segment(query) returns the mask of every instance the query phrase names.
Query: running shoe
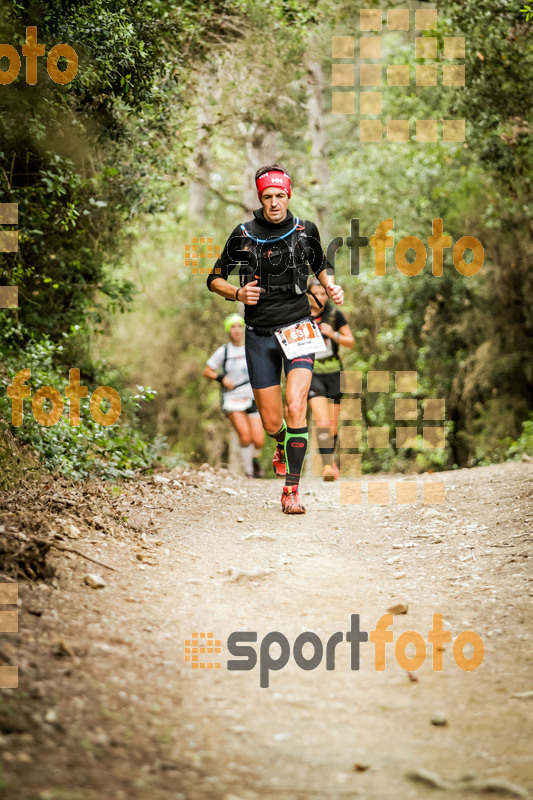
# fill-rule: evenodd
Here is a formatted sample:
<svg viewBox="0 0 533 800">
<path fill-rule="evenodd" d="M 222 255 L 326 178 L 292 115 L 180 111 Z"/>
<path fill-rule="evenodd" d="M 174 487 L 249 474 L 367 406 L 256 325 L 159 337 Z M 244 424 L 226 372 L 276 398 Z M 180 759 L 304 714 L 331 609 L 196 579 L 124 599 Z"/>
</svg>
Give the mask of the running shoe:
<svg viewBox="0 0 533 800">
<path fill-rule="evenodd" d="M 338 480 L 339 474 L 339 470 L 336 464 L 334 463 L 331 465 L 325 465 L 323 470 L 322 477 L 324 481 L 334 481 Z"/>
<path fill-rule="evenodd" d="M 281 503 L 283 512 L 289 514 L 305 514 L 305 508 L 302 503 L 298 491 L 298 486 L 284 486 L 281 499 Z"/>
<path fill-rule="evenodd" d="M 334 481 L 335 479 L 333 467 L 332 465 L 326 464 L 323 469 L 322 477 L 325 482 Z"/>
<path fill-rule="evenodd" d="M 257 457 L 254 457 L 253 462 L 253 477 L 258 479 L 263 478 L 264 478 L 264 471 Z"/>
<path fill-rule="evenodd" d="M 274 454 L 272 463 L 276 477 L 286 477 L 286 464 L 285 453 L 284 448 L 277 444 Z"/>
</svg>

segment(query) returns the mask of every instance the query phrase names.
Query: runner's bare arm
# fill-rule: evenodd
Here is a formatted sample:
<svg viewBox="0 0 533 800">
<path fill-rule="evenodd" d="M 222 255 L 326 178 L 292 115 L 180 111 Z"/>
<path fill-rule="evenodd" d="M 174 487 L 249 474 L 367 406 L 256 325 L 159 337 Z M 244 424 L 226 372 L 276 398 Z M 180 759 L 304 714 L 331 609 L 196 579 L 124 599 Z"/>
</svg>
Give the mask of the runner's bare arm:
<svg viewBox="0 0 533 800">
<path fill-rule="evenodd" d="M 353 349 L 354 345 L 354 339 L 348 324 L 342 325 L 336 332 L 330 324 L 326 323 L 321 323 L 319 327 L 323 335 L 336 341 L 336 343 L 348 349 Z"/>
<path fill-rule="evenodd" d="M 350 328 L 348 324 L 347 324 L 340 327 L 337 332 L 339 335 L 336 340 L 338 344 L 348 349 L 353 349 L 355 344 L 353 335 Z"/>
<path fill-rule="evenodd" d="M 222 277 L 218 277 L 211 280 L 209 288 L 221 296 L 231 300 L 237 300 L 241 301 L 246 305 L 256 305 L 259 299 L 260 294 L 265 291 L 257 285 L 258 281 L 256 280 L 248 283 L 244 286 L 237 289 Z"/>
<path fill-rule="evenodd" d="M 215 370 L 208 366 L 206 366 L 203 372 L 203 376 L 207 378 L 212 380 L 216 380 L 217 378 L 217 374 Z"/>
<path fill-rule="evenodd" d="M 215 370 L 208 366 L 206 366 L 203 372 L 203 376 L 209 379 L 216 380 L 218 379 L 218 375 Z M 224 375 L 221 382 L 224 387 L 230 390 L 236 387 L 232 380 Z"/>
<path fill-rule="evenodd" d="M 334 276 L 328 273 L 327 269 L 323 268 L 318 274 L 317 277 L 320 282 L 326 291 L 327 295 L 333 300 L 335 304 L 339 305 L 343 303 L 344 295 L 342 287 L 334 283 Z"/>
</svg>

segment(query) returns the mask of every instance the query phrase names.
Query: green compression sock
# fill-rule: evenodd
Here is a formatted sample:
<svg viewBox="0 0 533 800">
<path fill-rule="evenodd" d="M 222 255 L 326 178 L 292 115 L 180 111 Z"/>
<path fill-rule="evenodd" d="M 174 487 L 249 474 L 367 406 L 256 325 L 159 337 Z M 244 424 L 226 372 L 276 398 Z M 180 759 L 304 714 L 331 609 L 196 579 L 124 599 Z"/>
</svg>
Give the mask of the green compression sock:
<svg viewBox="0 0 533 800">
<path fill-rule="evenodd" d="M 285 451 L 287 463 L 286 486 L 298 486 L 305 456 L 308 444 L 308 427 L 301 428 L 287 428 L 287 432 L 285 440 Z"/>
</svg>

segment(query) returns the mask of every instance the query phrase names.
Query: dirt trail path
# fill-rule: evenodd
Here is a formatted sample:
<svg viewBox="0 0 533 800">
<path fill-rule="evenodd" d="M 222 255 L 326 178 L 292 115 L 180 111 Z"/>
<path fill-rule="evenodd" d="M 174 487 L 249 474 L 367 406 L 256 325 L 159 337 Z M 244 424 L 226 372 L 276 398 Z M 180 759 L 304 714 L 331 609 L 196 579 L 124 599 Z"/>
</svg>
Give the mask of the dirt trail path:
<svg viewBox="0 0 533 800">
<path fill-rule="evenodd" d="M 16 800 L 219 800 L 318 800 L 451 797 L 478 798 L 485 793 L 518 798 L 533 795 L 533 691 L 531 621 L 533 590 L 533 464 L 518 463 L 446 473 L 447 504 L 430 506 L 339 506 L 338 486 L 307 479 L 303 488 L 308 514 L 291 519 L 279 512 L 280 483 L 263 481 L 241 483 L 206 470 L 187 492 L 172 483 L 147 485 L 132 516 L 143 531 L 133 542 L 103 534 L 75 545 L 122 570 L 118 573 L 101 570 L 75 558 L 61 557 L 59 590 L 21 585 L 20 632 L 11 645 L 24 669 L 19 689 L 1 697 L 12 706 L 12 727 L 0 739 L 6 797 Z M 337 646 L 335 671 L 325 671 L 325 660 L 313 671 L 300 670 L 292 656 L 292 644 L 302 631 L 314 631 L 325 645 L 332 633 L 350 630 L 350 615 L 359 613 L 361 629 L 370 633 L 389 606 L 406 602 L 409 612 L 393 617 L 394 642 L 386 645 L 386 668 L 379 672 L 374 669 L 374 644 L 362 643 L 360 670 L 350 670 L 350 646 L 345 640 Z M 453 640 L 463 629 L 477 632 L 486 646 L 482 665 L 470 673 L 455 664 L 451 644 L 445 646 L 442 672 L 432 671 L 430 643 L 425 661 L 413 681 L 395 661 L 395 644 L 402 631 L 418 631 L 426 641 L 434 613 L 441 613 Z M 291 659 L 283 670 L 270 673 L 270 688 L 261 688 L 259 664 L 252 671 L 228 672 L 226 641 L 232 631 L 257 631 L 256 652 L 268 632 L 283 632 L 291 646 Z M 194 632 L 212 632 L 222 642 L 221 669 L 194 670 L 184 660 L 184 643 Z M 95 571 L 103 573 L 107 586 L 97 591 L 82 584 L 83 574 Z M 268 571 L 255 579 L 226 574 L 229 568 Z M 420 783 L 406 773 L 424 769 L 433 773 Z M 431 724 L 433 715 L 442 715 L 446 725 Z"/>
</svg>

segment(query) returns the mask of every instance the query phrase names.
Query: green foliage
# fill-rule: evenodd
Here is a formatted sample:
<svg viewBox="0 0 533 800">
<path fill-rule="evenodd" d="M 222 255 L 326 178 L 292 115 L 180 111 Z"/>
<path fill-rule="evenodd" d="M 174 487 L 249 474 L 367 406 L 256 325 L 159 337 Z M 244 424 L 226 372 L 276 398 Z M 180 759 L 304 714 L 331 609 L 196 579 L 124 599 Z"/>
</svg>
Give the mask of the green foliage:
<svg viewBox="0 0 533 800">
<path fill-rule="evenodd" d="M 126 137 L 128 114 L 145 102 L 153 102 L 155 76 L 165 72 L 169 62 L 161 38 L 164 31 L 173 32 L 171 23 L 155 26 L 146 22 L 154 4 L 147 1 L 126 9 L 122 4 L 95 2 L 81 4 L 57 0 L 44 7 L 28 3 L 7 3 L 0 18 L 1 41 L 24 42 L 26 25 L 37 25 L 38 39 L 49 48 L 57 42 L 72 44 L 79 55 L 79 72 L 71 83 L 63 87 L 52 82 L 46 73 L 44 59 L 40 59 L 36 86 L 26 85 L 23 68 L 14 83 L 4 87 L 0 96 L 0 184 L 4 201 L 19 203 L 19 253 L 5 256 L 0 267 L 0 283 L 18 284 L 21 301 L 14 338 L 20 345 L 43 334 L 56 339 L 73 324 L 83 323 L 99 289 L 121 308 L 131 298 L 132 286 L 112 280 L 123 218 L 130 207 L 128 192 L 129 175 L 123 180 L 116 165 L 120 147 L 114 140 Z M 5 320 L 12 312 L 0 312 Z"/>
<path fill-rule="evenodd" d="M 528 420 L 523 421 L 522 432 L 516 441 L 509 441 L 508 447 L 505 453 L 506 458 L 512 460 L 516 460 L 525 455 L 530 457 L 533 456 L 533 414 L 531 414 Z"/>
<path fill-rule="evenodd" d="M 53 384 L 70 362 L 80 364 L 87 379 L 95 385 L 103 383 L 104 366 L 88 354 L 95 334 L 105 331 L 111 313 L 125 310 L 137 291 L 121 265 L 128 257 L 133 221 L 137 215 L 161 212 L 172 199 L 171 189 L 187 155 L 181 147 L 171 147 L 189 100 L 185 92 L 185 82 L 214 40 L 228 41 L 235 33 L 227 27 L 239 6 L 227 0 L 184 1 L 178 8 L 168 0 L 137 0 L 132 4 L 113 0 L 53 0 L 45 4 L 31 0 L 7 0 L 0 11 L 0 42 L 10 42 L 19 50 L 26 39 L 26 26 L 37 25 L 38 40 L 48 51 L 57 43 L 70 44 L 78 55 L 78 74 L 67 86 L 54 83 L 46 72 L 46 57 L 38 59 L 37 84 L 26 84 L 24 58 L 19 76 L 12 84 L 0 87 L 0 201 L 19 204 L 19 253 L 0 255 L 0 284 L 19 286 L 19 309 L 0 311 L 0 350 L 4 355 L 2 372 L 19 364 L 35 363 L 33 379 Z M 65 418 L 48 430 L 28 418 L 16 435 L 35 446 L 50 469 L 58 468 L 79 477 L 92 470 L 109 477 L 149 465 L 155 449 L 139 435 L 134 396 L 123 406 L 125 422 L 104 431 L 85 413 L 81 430 L 71 429 Z M 73 330 L 77 333 L 64 341 L 64 333 Z"/>
<path fill-rule="evenodd" d="M 105 309 L 124 310 L 135 290 L 129 281 L 115 278 L 119 258 L 128 255 L 128 222 L 141 212 L 152 213 L 165 208 L 171 176 L 161 174 L 166 167 L 176 170 L 176 159 L 168 159 L 169 144 L 179 123 L 180 109 L 187 104 L 182 86 L 193 63 L 209 46 L 206 37 L 224 23 L 224 13 L 233 7 L 224 0 L 211 0 L 197 4 L 188 1 L 179 8 L 163 0 L 140 0 L 134 3 L 64 0 L 53 0 L 46 4 L 10 0 L 0 12 L 0 40 L 20 46 L 26 39 L 26 25 L 37 25 L 38 41 L 48 48 L 57 43 L 71 44 L 79 55 L 78 73 L 71 83 L 60 87 L 47 76 L 45 59 L 40 57 L 37 84 L 28 87 L 23 66 L 17 79 L 0 92 L 0 189 L 3 201 L 19 203 L 20 253 L 5 256 L 0 263 L 0 284 L 18 284 L 21 301 L 13 341 L 23 344 L 44 334 L 55 340 L 72 325 L 99 322 Z M 12 313 L 0 312 L 0 326 Z M 181 55 L 185 46 L 190 54 L 187 62 Z"/>
<path fill-rule="evenodd" d="M 81 399 L 80 426 L 72 426 L 69 421 L 69 404 L 65 397 L 64 388 L 69 382 L 64 366 L 64 352 L 69 342 L 64 345 L 52 343 L 47 337 L 28 345 L 21 360 L 21 354 L 4 353 L 2 364 L 2 378 L 5 385 L 10 384 L 14 375 L 21 369 L 29 368 L 31 372 L 29 383 L 33 394 L 41 386 L 51 386 L 57 389 L 64 399 L 63 415 L 55 425 L 46 427 L 38 423 L 31 411 L 31 397 L 24 402 L 24 413 L 22 425 L 16 429 L 11 425 L 11 401 L 5 396 L 0 399 L 0 428 L 16 434 L 20 441 L 29 445 L 38 453 L 45 468 L 52 472 L 56 471 L 75 478 L 84 478 L 94 474 L 105 479 L 133 478 L 138 470 L 149 470 L 163 442 L 149 441 L 140 429 L 138 413 L 142 403 L 155 399 L 155 392 L 149 387 L 137 387 L 137 394 L 121 390 L 121 416 L 115 424 L 106 427 L 96 423 L 90 414 L 88 399 Z M 107 374 L 104 365 L 99 365 L 98 374 L 104 385 L 117 386 L 117 374 Z M 89 385 L 89 398 L 97 385 Z M 107 412 L 106 401 L 102 401 L 101 410 Z M 81 383 L 86 385 L 82 373 Z"/>
<path fill-rule="evenodd" d="M 168 0 L 141 0 L 135 3 L 59 0 L 42 5 L 11 0 L 0 13 L 0 40 L 20 46 L 28 24 L 38 24 L 39 42 L 68 42 L 79 52 L 80 70 L 72 84 L 60 87 L 49 80 L 41 58 L 38 85 L 28 88 L 22 75 L 0 93 L 0 183 L 4 200 L 19 203 L 20 253 L 2 257 L 0 282 L 20 285 L 20 309 L 0 312 L 0 349 L 11 355 L 11 369 L 42 343 L 60 343 L 43 382 L 63 384 L 68 363 L 77 363 L 92 386 L 100 385 L 108 368 L 100 353 L 106 343 L 109 361 L 121 368 L 107 380 L 157 386 L 157 398 L 133 417 L 149 431 L 167 434 L 175 452 L 167 458 L 219 461 L 226 457 L 227 427 L 219 409 L 218 389 L 200 376 L 206 359 L 224 339 L 221 323 L 230 306 L 206 291 L 204 277 L 183 266 L 183 247 L 195 235 L 210 235 L 221 244 L 242 215 L 240 184 L 245 159 L 262 148 L 254 139 L 254 125 L 277 138 L 277 156 L 293 174 L 293 211 L 311 219 L 321 210 L 331 236 L 348 236 L 351 218 L 359 218 L 363 235 L 372 236 L 379 221 L 392 216 L 394 244 L 409 234 L 427 243 L 434 218 L 441 218 L 453 244 L 464 235 L 476 236 L 483 244 L 486 260 L 481 274 L 466 279 L 454 268 L 451 249 L 445 250 L 443 277 L 432 276 L 430 251 L 424 271 L 411 279 L 400 274 L 389 249 L 385 278 L 373 275 L 373 250 L 361 250 L 361 275 L 350 276 L 346 248 L 337 255 L 337 272 L 346 294 L 346 311 L 356 339 L 355 352 L 343 354 L 345 369 L 416 370 L 419 376 L 416 398 L 446 398 L 446 448 L 442 451 L 397 451 L 394 436 L 394 394 L 364 397 L 364 425 L 391 427 L 391 448 L 363 451 L 364 469 L 432 469 L 513 458 L 529 433 L 519 432 L 533 405 L 533 272 L 532 268 L 533 66 L 530 9 L 509 0 L 451 0 L 439 5 L 439 51 L 445 36 L 466 36 L 466 88 L 409 86 L 383 89 L 384 119 L 425 119 L 466 119 L 466 142 L 359 144 L 358 116 L 327 114 L 327 187 L 316 180 L 307 112 L 309 59 L 321 64 L 326 88 L 331 64 L 331 35 L 355 35 L 359 7 L 381 7 L 378 2 L 251 0 L 186 0 L 177 7 Z M 23 427 L 55 466 L 70 453 L 81 471 L 85 451 L 101 468 L 131 471 L 149 461 L 147 451 L 128 448 L 126 428 L 108 434 L 85 421 L 92 448 L 66 428 L 32 431 L 29 418 Z M 190 78 L 201 62 L 205 69 L 210 121 L 206 213 L 202 224 L 187 218 L 188 184 L 195 179 L 198 104 L 206 99 Z M 416 67 L 412 30 L 383 35 L 384 62 L 410 65 L 412 77 Z"/>
</svg>

